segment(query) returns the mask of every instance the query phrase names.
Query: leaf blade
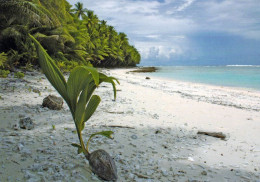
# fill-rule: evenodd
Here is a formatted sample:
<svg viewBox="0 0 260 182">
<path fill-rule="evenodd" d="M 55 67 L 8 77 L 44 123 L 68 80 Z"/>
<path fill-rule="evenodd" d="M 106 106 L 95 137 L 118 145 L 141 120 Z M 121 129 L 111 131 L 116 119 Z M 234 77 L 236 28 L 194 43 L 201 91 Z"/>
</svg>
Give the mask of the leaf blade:
<svg viewBox="0 0 260 182">
<path fill-rule="evenodd" d="M 37 53 L 39 58 L 39 62 L 42 70 L 43 70 L 43 72 L 52 85 L 59 93 L 64 99 L 68 104 L 68 100 L 69 102 L 68 96 L 66 91 L 66 87 L 67 87 L 66 81 L 63 75 L 52 59 L 41 45 L 33 36 L 29 34 L 30 37 L 34 43 L 37 49 Z"/>
<path fill-rule="evenodd" d="M 101 98 L 97 95 L 93 95 L 90 100 L 85 110 L 85 114 L 84 121 L 85 122 L 91 117 L 97 108 L 100 102 L 101 102 Z"/>
<path fill-rule="evenodd" d="M 67 86 L 67 90 L 68 96 L 70 99 L 71 108 L 73 113 L 75 114 L 77 102 L 78 97 L 80 93 L 84 88 L 85 84 L 86 85 L 90 78 L 90 75 L 88 71 L 82 67 L 77 67 L 72 70 L 68 79 Z M 75 120 L 75 116 L 73 116 L 74 118 Z"/>
</svg>

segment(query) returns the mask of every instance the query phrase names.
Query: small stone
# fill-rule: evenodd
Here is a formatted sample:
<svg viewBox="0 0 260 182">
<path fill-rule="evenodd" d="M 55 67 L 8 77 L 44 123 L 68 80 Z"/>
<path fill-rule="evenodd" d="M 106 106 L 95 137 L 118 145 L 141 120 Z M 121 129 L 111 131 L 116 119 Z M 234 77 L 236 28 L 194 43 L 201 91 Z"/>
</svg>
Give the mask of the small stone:
<svg viewBox="0 0 260 182">
<path fill-rule="evenodd" d="M 207 175 L 207 172 L 206 171 L 202 171 L 201 174 L 203 175 Z"/>
<path fill-rule="evenodd" d="M 162 133 L 161 130 L 156 130 L 155 133 L 156 134 Z"/>
<path fill-rule="evenodd" d="M 139 138 L 135 135 L 132 135 L 131 138 L 135 140 L 135 139 Z"/>
<path fill-rule="evenodd" d="M 188 157 L 188 160 L 192 162 L 195 160 L 191 157 Z"/>
<path fill-rule="evenodd" d="M 63 99 L 61 97 L 57 97 L 53 95 L 48 95 L 50 96 L 45 97 L 43 100 L 42 106 L 45 107 L 47 107 L 52 110 L 60 110 L 62 108 L 63 104 Z"/>
<path fill-rule="evenodd" d="M 157 114 L 155 114 L 151 117 L 154 119 L 159 119 L 159 115 Z"/>
<path fill-rule="evenodd" d="M 149 77 L 144 78 L 148 80 L 151 78 Z"/>
<path fill-rule="evenodd" d="M 20 143 L 17 145 L 17 146 L 18 151 L 21 151 L 24 147 L 24 145 Z"/>
<path fill-rule="evenodd" d="M 38 93 L 39 95 L 40 91 L 41 90 L 36 89 L 33 89 L 33 91 L 34 93 Z"/>
<path fill-rule="evenodd" d="M 30 130 L 34 128 L 34 124 L 31 118 L 29 117 L 25 118 L 20 119 L 19 123 L 20 127 L 20 128 Z"/>
<path fill-rule="evenodd" d="M 164 169 L 161 170 L 163 176 L 168 176 L 168 171 Z"/>
<path fill-rule="evenodd" d="M 23 114 L 19 114 L 19 118 L 24 118 L 26 116 Z"/>
<path fill-rule="evenodd" d="M 20 128 L 18 124 L 17 123 L 13 125 L 12 128 L 12 129 L 17 130 L 21 129 Z"/>
</svg>

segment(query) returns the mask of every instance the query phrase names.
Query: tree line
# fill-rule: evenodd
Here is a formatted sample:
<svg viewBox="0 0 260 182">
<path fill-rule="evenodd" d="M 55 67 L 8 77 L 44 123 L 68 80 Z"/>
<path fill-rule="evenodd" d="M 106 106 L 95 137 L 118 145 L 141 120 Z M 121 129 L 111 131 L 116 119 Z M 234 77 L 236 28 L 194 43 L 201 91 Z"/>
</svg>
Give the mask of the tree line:
<svg viewBox="0 0 260 182">
<path fill-rule="evenodd" d="M 76 66 L 81 65 L 91 65 L 101 67 L 117 67 L 134 66 L 139 63 L 141 58 L 139 53 L 135 47 L 130 45 L 126 34 L 121 32 L 118 33 L 113 26 L 108 25 L 105 20 L 99 20 L 98 16 L 93 11 L 83 8 L 83 4 L 78 2 L 74 8 L 65 0 L 0 0 L 0 68 L 11 69 L 15 67 L 21 67 L 30 68 L 37 64 L 37 56 L 35 47 L 28 35 L 30 33 L 38 40 L 56 62 L 59 67 L 65 71 L 69 71 Z"/>
</svg>

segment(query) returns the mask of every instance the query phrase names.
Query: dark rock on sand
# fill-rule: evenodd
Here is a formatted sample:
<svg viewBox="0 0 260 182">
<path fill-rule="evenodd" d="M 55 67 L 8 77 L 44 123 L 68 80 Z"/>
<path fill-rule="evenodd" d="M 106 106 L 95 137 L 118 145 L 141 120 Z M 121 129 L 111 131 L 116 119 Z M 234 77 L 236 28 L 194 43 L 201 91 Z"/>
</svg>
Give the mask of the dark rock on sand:
<svg viewBox="0 0 260 182">
<path fill-rule="evenodd" d="M 60 97 L 59 97 L 52 95 L 48 95 L 50 96 L 45 97 L 43 100 L 42 106 L 45 107 L 47 107 L 52 110 L 60 110 L 62 108 L 63 104 L 63 99 Z"/>
<path fill-rule="evenodd" d="M 20 127 L 20 128 L 30 130 L 34 128 L 34 124 L 31 118 L 29 117 L 24 118 L 20 119 L 19 123 Z"/>
</svg>

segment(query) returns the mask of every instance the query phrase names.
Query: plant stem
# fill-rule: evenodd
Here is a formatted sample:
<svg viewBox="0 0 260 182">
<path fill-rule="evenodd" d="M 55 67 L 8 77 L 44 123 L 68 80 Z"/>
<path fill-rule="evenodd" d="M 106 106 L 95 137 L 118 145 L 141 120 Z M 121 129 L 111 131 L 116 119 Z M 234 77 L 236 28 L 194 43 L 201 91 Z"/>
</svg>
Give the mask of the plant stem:
<svg viewBox="0 0 260 182">
<path fill-rule="evenodd" d="M 90 137 L 87 142 L 86 147 L 87 152 L 88 151 L 89 145 L 89 143 L 92 137 Z"/>
<path fill-rule="evenodd" d="M 81 133 L 77 126 L 76 125 L 77 133 L 79 138 L 80 144 L 82 148 L 82 150 L 86 157 L 88 160 L 88 158 L 90 154 L 88 150 L 89 149 L 86 149 L 83 141 Z"/>
</svg>

